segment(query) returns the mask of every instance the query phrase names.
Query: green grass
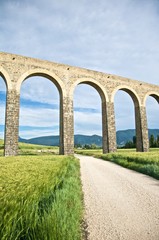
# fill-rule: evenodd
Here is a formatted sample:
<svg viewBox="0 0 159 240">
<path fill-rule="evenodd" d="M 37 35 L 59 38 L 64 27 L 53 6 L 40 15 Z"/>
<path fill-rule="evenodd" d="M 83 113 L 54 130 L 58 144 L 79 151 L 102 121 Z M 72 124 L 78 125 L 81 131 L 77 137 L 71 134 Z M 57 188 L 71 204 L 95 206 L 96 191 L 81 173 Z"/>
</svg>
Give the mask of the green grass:
<svg viewBox="0 0 159 240">
<path fill-rule="evenodd" d="M 159 179 L 159 149 L 150 149 L 150 152 L 142 152 L 144 153 L 135 152 L 135 148 L 134 150 L 126 149 L 121 149 L 123 150 L 119 150 L 115 153 L 102 154 L 102 150 L 76 150 L 76 153 L 92 156 L 103 159 L 104 160 L 110 161 L 120 165 L 126 168 L 128 168 L 145 174 L 153 177 L 157 179 Z"/>
<path fill-rule="evenodd" d="M 82 195 L 78 160 L 73 157 L 59 156 L 49 156 L 24 156 L 0 158 L 0 179 L 1 177 L 0 186 L 0 230 L 1 228 L 0 237 L 1 240 L 54 240 L 64 240 L 81 239 L 82 204 Z"/>
<path fill-rule="evenodd" d="M 18 155 L 48 155 L 56 154 L 57 156 L 59 153 L 59 147 L 53 146 L 38 145 L 34 144 L 23 143 L 19 142 L 18 145 L 19 150 L 18 151 Z M 3 156 L 4 154 L 4 141 L 0 139 L 0 156 Z"/>
<path fill-rule="evenodd" d="M 59 154 L 59 147 L 53 146 L 48 146 L 40 145 L 32 144 L 20 143 L 18 144 L 19 148 L 19 155 L 42 155 L 55 154 Z"/>
</svg>

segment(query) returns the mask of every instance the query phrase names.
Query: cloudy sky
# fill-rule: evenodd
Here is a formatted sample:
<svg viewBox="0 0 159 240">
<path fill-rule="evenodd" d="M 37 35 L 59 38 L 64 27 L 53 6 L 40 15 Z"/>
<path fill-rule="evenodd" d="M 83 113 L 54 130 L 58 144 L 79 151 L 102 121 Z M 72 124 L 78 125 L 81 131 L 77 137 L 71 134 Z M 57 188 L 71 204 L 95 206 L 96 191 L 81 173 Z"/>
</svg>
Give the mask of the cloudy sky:
<svg viewBox="0 0 159 240">
<path fill-rule="evenodd" d="M 18 54 L 53 61 L 119 75 L 159 85 L 159 0 L 98 0 L 33 0 L 0 0 L 0 51 Z M 21 90 L 20 129 L 19 135 L 24 138 L 28 138 L 47 135 L 57 135 L 59 131 L 59 94 L 55 86 L 47 79 L 34 77 L 27 80 L 23 83 Z M 76 89 L 74 97 L 74 105 L 75 133 L 90 134 L 88 135 L 97 134 L 101 135 L 101 101 L 99 96 L 95 89 L 87 85 L 79 85 Z M 129 95 L 119 90 L 115 97 L 116 129 L 122 129 L 135 128 L 134 111 L 132 101 Z M 148 124 L 149 128 L 159 128 L 159 111 L 158 104 L 153 98 L 149 97 L 147 101 L 147 108 Z M 3 79 L 0 77 L 0 137 L 3 137 L 4 127 L 5 103 L 5 85 Z"/>
</svg>

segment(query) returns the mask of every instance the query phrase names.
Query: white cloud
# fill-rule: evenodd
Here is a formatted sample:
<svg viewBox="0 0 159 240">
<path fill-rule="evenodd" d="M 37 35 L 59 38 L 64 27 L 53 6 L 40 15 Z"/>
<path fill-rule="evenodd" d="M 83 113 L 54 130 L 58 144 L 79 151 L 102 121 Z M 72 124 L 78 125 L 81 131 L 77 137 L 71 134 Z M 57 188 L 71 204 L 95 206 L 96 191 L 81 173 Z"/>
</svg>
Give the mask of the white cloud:
<svg viewBox="0 0 159 240">
<path fill-rule="evenodd" d="M 0 101 L 0 125 L 4 125 L 5 121 L 5 106 L 3 103 L 2 105 Z"/>
<path fill-rule="evenodd" d="M 74 123 L 75 121 L 74 130 L 75 134 L 81 134 L 90 135 L 95 134 L 102 135 L 102 121 L 101 114 L 97 113 L 86 113 L 88 114 L 81 112 L 75 112 L 74 115 Z"/>
<path fill-rule="evenodd" d="M 20 110 L 20 126 L 24 126 L 39 127 L 50 127 L 57 126 L 59 123 L 59 112 L 57 109 L 53 109 L 33 108 L 21 107 Z"/>
<path fill-rule="evenodd" d="M 159 30 L 158 26 L 159 18 L 159 3 L 155 0 L 143 0 L 139 1 L 125 0 L 121 1 L 115 0 L 110 1 L 106 0 L 93 1 L 89 0 L 74 1 L 66 0 L 57 1 L 53 0 L 37 0 L 33 1 L 29 0 L 7 0 L 1 2 L 0 15 L 0 47 L 1 51 L 11 52 L 15 53 L 69 64 L 111 73 L 145 81 L 150 83 L 159 84 L 159 70 L 158 66 L 159 58 L 159 50 L 158 46 L 159 40 Z M 59 96 L 56 88 L 51 86 L 49 81 L 44 82 L 35 79 L 35 82 L 28 80 L 22 85 L 21 97 L 26 100 L 37 101 L 44 103 L 55 104 L 58 108 Z M 101 110 L 100 106 L 101 104 L 99 94 L 92 91 L 86 87 L 78 86 L 75 92 L 74 101 L 75 108 L 89 108 L 94 109 L 100 114 Z M 117 128 L 122 128 L 128 124 L 128 114 L 131 129 L 134 125 L 133 116 L 133 108 L 131 103 L 127 103 L 121 112 L 119 105 L 126 101 L 123 93 L 116 104 L 117 120 Z M 39 125 L 49 122 L 46 115 L 46 122 L 43 117 L 39 121 L 40 115 L 35 109 L 36 117 L 33 109 L 25 110 L 31 113 L 30 118 L 25 116 L 25 123 L 34 125 L 36 119 Z M 84 112 L 82 117 L 85 121 L 85 125 L 89 125 L 90 118 L 96 118 L 93 113 L 88 116 Z M 157 126 L 156 115 L 150 119 L 150 125 Z M 79 121 L 77 130 L 82 129 Z M 156 113 L 159 107 L 155 105 Z M 44 114 L 43 108 L 40 112 Z M 0 88 L 4 88 L 0 83 Z M 33 117 L 32 123 L 29 121 Z M 90 130 L 91 133 L 96 130 Z M 151 107 L 155 106 L 151 103 Z"/>
<path fill-rule="evenodd" d="M 59 135 L 59 131 L 58 130 L 54 131 L 42 129 L 38 130 L 39 129 L 32 129 L 31 131 L 25 130 L 20 130 L 19 132 L 19 136 L 22 138 L 27 139 L 39 137 L 44 136 L 52 136 Z"/>
<path fill-rule="evenodd" d="M 21 98 L 27 100 L 33 101 L 37 101 L 40 103 L 56 104 L 58 107 L 59 103 L 59 93 L 55 85 L 49 80 L 45 78 L 41 77 L 31 77 L 22 83 L 21 92 Z"/>
<path fill-rule="evenodd" d="M 99 93 L 92 87 L 87 84 L 81 84 L 77 86 L 74 93 L 74 108 L 87 108 L 94 109 L 100 112 L 101 112 L 101 99 Z"/>
<path fill-rule="evenodd" d="M 135 123 L 134 108 L 134 104 L 132 98 L 126 93 L 122 91 L 118 91 L 115 96 L 114 103 L 115 114 L 116 126 L 116 130 L 127 129 L 134 129 L 135 127 Z"/>
<path fill-rule="evenodd" d="M 82 66 L 88 68 L 90 67 L 99 70 L 106 71 L 147 81 L 158 83 L 158 67 L 156 63 L 159 57 L 158 43 L 159 39 L 159 31 L 157 25 L 159 16 L 156 10 L 158 6 L 155 0 L 149 1 L 138 1 L 124 0 L 121 2 L 115 0 L 109 1 L 82 1 L 54 1 L 45 0 L 41 1 L 26 1 L 22 2 L 16 1 L 6 1 L 5 7 L 2 6 L 2 17 L 1 28 L 3 33 L 1 37 L 3 41 L 0 41 L 1 49 L 8 50 L 22 54 L 44 58 L 60 62 L 65 62 L 70 64 Z M 7 35 L 12 33 L 12 39 Z M 152 75 L 152 67 L 153 69 L 153 78 Z"/>
</svg>

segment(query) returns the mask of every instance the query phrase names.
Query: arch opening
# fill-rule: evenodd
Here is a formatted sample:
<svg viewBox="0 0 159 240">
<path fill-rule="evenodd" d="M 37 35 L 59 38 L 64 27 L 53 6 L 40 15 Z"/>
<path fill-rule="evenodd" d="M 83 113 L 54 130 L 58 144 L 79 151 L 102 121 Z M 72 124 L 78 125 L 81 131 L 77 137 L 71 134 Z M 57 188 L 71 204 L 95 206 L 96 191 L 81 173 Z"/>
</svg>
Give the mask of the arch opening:
<svg viewBox="0 0 159 240">
<path fill-rule="evenodd" d="M 94 149 L 103 147 L 102 138 L 102 102 L 105 101 L 104 96 L 101 89 L 96 85 L 92 82 L 84 81 L 85 82 L 81 82 L 75 87 L 74 94 L 74 141 L 75 147 L 80 148 L 90 148 Z"/>
<path fill-rule="evenodd" d="M 23 80 L 25 81 L 30 78 L 34 77 L 38 77 L 50 80 L 57 88 L 60 94 L 62 93 L 61 87 L 60 86 L 57 80 L 53 77 L 48 74 L 44 73 L 40 73 L 37 72 L 30 74 Z"/>
<path fill-rule="evenodd" d="M 57 76 L 52 72 L 48 71 L 44 69 L 30 69 L 30 70 L 24 73 L 19 79 L 17 83 L 17 87 L 16 88 L 17 92 L 21 92 L 20 91 L 22 83 L 28 79 L 28 78 L 33 77 L 42 77 L 48 79 L 52 82 L 54 83 L 54 84 L 57 88 L 60 94 L 60 98 L 62 94 L 63 94 L 64 90 L 63 84 L 60 78 Z"/>
<path fill-rule="evenodd" d="M 5 122 L 6 106 L 6 96 L 7 88 L 5 78 L 1 73 L 0 76 L 0 155 L 3 155 L 4 153 L 5 136 Z"/>
<path fill-rule="evenodd" d="M 19 130 L 19 141 L 35 144 L 43 145 L 48 146 L 55 146 L 48 151 L 56 152 L 54 153 L 59 152 L 59 134 L 60 130 L 59 129 L 60 101 L 61 91 L 59 86 L 55 85 L 55 81 L 52 78 L 42 74 L 32 74 L 25 78 L 25 79 L 22 83 L 20 91 L 20 107 Z M 47 147 L 45 147 L 46 152 L 47 151 Z"/>
<path fill-rule="evenodd" d="M 136 126 L 135 111 L 135 107 L 139 106 L 137 98 L 134 94 L 134 93 L 127 89 L 123 88 L 120 88 L 116 93 L 114 99 L 115 117 L 116 131 L 117 147 L 120 148 L 136 148 Z"/>
<path fill-rule="evenodd" d="M 149 142 L 150 148 L 153 148 L 158 147 L 159 149 L 159 96 L 158 96 L 155 94 L 151 94 L 146 97 L 146 108 L 147 120 L 148 128 Z"/>
</svg>

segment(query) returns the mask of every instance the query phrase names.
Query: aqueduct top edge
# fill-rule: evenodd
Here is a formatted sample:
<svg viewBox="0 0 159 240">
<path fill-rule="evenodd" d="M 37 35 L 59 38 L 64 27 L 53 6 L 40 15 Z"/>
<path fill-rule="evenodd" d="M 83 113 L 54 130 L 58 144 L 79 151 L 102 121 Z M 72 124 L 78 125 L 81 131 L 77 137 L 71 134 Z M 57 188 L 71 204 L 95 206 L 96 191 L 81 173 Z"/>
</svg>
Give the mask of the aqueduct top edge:
<svg viewBox="0 0 159 240">
<path fill-rule="evenodd" d="M 159 93 L 159 86 L 154 84 L 147 83 L 142 81 L 135 80 L 124 77 L 118 76 L 113 74 L 105 73 L 78 67 L 68 65 L 34 58 L 27 57 L 15 54 L 6 53 L 4 52 L 0 52 L 0 69 L 5 69 L 6 76 L 7 80 L 8 88 L 14 87 L 19 91 L 23 78 L 27 72 L 31 72 L 36 73 L 36 70 L 39 69 L 38 71 L 46 73 L 55 79 L 63 89 L 64 91 L 68 92 L 77 81 L 80 84 L 85 78 L 85 82 L 90 81 L 90 79 L 95 79 L 91 81 L 94 81 L 99 84 L 99 89 L 101 85 L 102 87 L 107 95 L 109 95 L 105 97 L 112 100 L 112 95 L 114 91 L 122 86 L 127 86 L 129 91 L 133 90 L 139 100 L 140 97 L 140 101 L 144 106 L 145 100 L 145 96 L 150 92 L 153 94 Z"/>
</svg>

